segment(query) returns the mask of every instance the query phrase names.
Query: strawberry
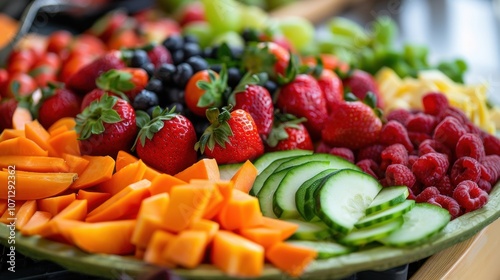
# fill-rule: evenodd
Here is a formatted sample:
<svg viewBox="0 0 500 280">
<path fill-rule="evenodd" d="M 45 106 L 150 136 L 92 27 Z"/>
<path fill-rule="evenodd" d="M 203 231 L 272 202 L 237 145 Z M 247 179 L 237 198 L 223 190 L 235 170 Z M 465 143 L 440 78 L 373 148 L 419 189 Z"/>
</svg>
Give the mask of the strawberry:
<svg viewBox="0 0 500 280">
<path fill-rule="evenodd" d="M 228 103 L 234 105 L 233 109 L 242 109 L 248 112 L 252 117 L 257 126 L 258 133 L 264 140 L 268 136 L 272 128 L 274 107 L 272 98 L 267 89 L 257 83 L 261 83 L 260 76 L 247 74 L 239 83 L 229 98 Z"/>
<path fill-rule="evenodd" d="M 326 121 L 322 134 L 322 139 L 325 144 L 337 147 L 345 147 L 353 150 L 362 148 L 371 145 L 378 141 L 382 127 L 382 122 L 371 107 L 359 101 L 347 102 L 346 100 L 338 103 L 335 110 L 331 113 Z"/>
<path fill-rule="evenodd" d="M 142 111 L 137 111 L 140 130 L 133 148 L 135 148 L 139 157 L 148 165 L 162 172 L 173 175 L 194 164 L 197 159 L 197 153 L 194 147 L 196 140 L 196 133 L 193 124 L 185 117 L 179 114 L 175 113 L 175 108 L 162 110 L 157 106 L 153 111 L 151 120 L 148 114 Z"/>
<path fill-rule="evenodd" d="M 205 131 L 196 144 L 195 149 L 200 150 L 205 156 L 216 159 L 218 164 L 222 164 L 243 162 L 247 160 L 252 160 L 262 155 L 264 151 L 264 147 L 257 130 L 257 127 L 251 115 L 244 110 L 239 109 L 229 112 L 230 108 L 224 107 L 221 113 L 218 108 L 211 108 L 207 110 L 207 117 L 211 124 Z"/>
<path fill-rule="evenodd" d="M 61 118 L 66 117 L 76 117 L 80 110 L 81 97 L 70 90 L 63 87 L 56 87 L 52 85 L 42 90 L 43 96 L 38 109 L 38 119 L 41 125 L 48 129 L 52 124 Z"/>
<path fill-rule="evenodd" d="M 173 63 L 171 55 L 167 48 L 160 44 L 155 44 L 151 49 L 147 50 L 147 54 L 152 64 L 157 68 L 162 64 L 167 63 L 171 64 Z"/>
<path fill-rule="evenodd" d="M 307 150 L 314 150 L 313 143 L 307 130 L 303 124 L 306 118 L 301 118 L 299 119 L 290 114 L 283 114 L 277 113 L 274 121 L 273 128 L 269 136 L 264 143 L 266 152 L 298 149 Z"/>
<path fill-rule="evenodd" d="M 107 53 L 81 68 L 75 73 L 70 76 L 67 81 L 67 87 L 80 94 L 84 94 L 96 88 L 96 79 L 103 73 L 112 69 L 121 69 L 125 67 L 125 62 L 121 59 L 121 55 L 120 51 L 112 51 Z"/>
<path fill-rule="evenodd" d="M 335 110 L 337 103 L 344 99 L 343 96 L 344 92 L 343 91 L 343 85 L 342 81 L 335 72 L 327 69 L 324 69 L 321 73 L 317 80 L 320 87 L 324 95 L 326 102 L 327 108 L 329 113 Z"/>
<path fill-rule="evenodd" d="M 12 119 L 14 112 L 17 107 L 18 103 L 16 99 L 12 98 L 8 98 L 10 99 L 3 99 L 0 103 L 0 131 L 2 131 L 6 129 L 12 128 Z"/>
<path fill-rule="evenodd" d="M 205 16 L 205 12 L 203 4 L 198 2 L 193 2 L 195 3 L 189 3 L 181 7 L 181 9 L 177 17 L 180 25 L 184 26 L 189 23 L 196 22 L 200 22 L 206 21 Z"/>
<path fill-rule="evenodd" d="M 91 27 L 88 31 L 91 34 L 96 36 L 105 41 L 109 39 L 112 35 L 125 26 L 132 27 L 131 23 L 126 10 L 122 9 L 117 9 L 109 12 L 97 20 Z"/>
<path fill-rule="evenodd" d="M 377 107 L 383 108 L 383 101 L 380 94 L 378 87 L 372 75 L 364 71 L 360 70 L 354 70 L 347 78 L 343 79 L 344 88 L 348 90 L 354 94 L 359 100 L 363 100 L 370 91 L 376 96 L 377 100 Z"/>
<path fill-rule="evenodd" d="M 110 93 L 102 89 L 98 88 L 96 88 L 85 95 L 82 100 L 80 107 L 80 111 L 83 112 L 85 108 L 89 106 L 92 102 L 101 98 L 104 94 L 108 93 L 108 95 L 117 96 L 112 93 Z"/>
<path fill-rule="evenodd" d="M 129 102 L 114 96 L 103 95 L 100 99 L 93 102 L 81 113 L 75 118 L 77 124 L 75 128 L 80 137 L 80 147 L 82 154 L 93 155 L 108 155 L 115 158 L 119 150 L 129 151 L 133 143 L 137 133 L 136 116 L 135 112 Z"/>
<path fill-rule="evenodd" d="M 324 123 L 328 116 L 325 97 L 317 81 L 311 75 L 301 74 L 296 76 L 293 81 L 285 85 L 280 89 L 277 100 L 277 107 L 283 112 L 292 114 L 298 117 L 304 117 L 308 120 L 305 123 L 306 128 L 314 140 L 319 138 L 324 125 Z"/>
<path fill-rule="evenodd" d="M 278 77 L 278 75 L 285 75 L 286 70 L 289 64 L 290 58 L 290 53 L 286 49 L 279 45 L 275 43 L 271 42 L 262 42 L 253 47 L 247 47 L 243 59 L 243 64 L 249 72 L 257 73 L 264 72 L 268 73 L 271 77 Z"/>
</svg>

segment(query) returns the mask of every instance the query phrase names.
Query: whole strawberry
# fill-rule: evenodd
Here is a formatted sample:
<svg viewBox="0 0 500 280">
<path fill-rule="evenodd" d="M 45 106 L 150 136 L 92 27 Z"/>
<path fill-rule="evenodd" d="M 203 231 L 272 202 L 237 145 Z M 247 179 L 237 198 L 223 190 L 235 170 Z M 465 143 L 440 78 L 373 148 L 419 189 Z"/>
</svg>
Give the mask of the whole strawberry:
<svg viewBox="0 0 500 280">
<path fill-rule="evenodd" d="M 289 114 L 283 114 L 277 113 L 274 121 L 273 128 L 269 136 L 264 143 L 266 152 L 300 149 L 305 150 L 314 150 L 313 143 L 307 130 L 302 123 L 306 119 L 302 118 L 298 119 L 294 116 Z"/>
<path fill-rule="evenodd" d="M 280 89 L 277 101 L 277 107 L 283 112 L 292 114 L 298 117 L 305 117 L 307 120 L 304 124 L 309 132 L 313 140 L 320 138 L 323 127 L 328 115 L 325 98 L 322 91 L 315 78 L 309 75 L 302 74 L 296 76 L 294 80 L 287 84 L 286 84 Z"/>
<path fill-rule="evenodd" d="M 323 142 L 331 146 L 351 148 L 353 150 L 365 147 L 370 145 L 376 143 L 379 138 L 382 127 L 382 122 L 371 107 L 359 101 L 350 102 L 344 101 L 338 104 L 336 109 L 331 113 L 326 121 L 322 134 L 322 138 Z"/>
<path fill-rule="evenodd" d="M 271 76 L 276 78 L 280 75 L 285 75 L 285 73 L 290 61 L 290 54 L 288 50 L 277 44 L 272 42 L 260 42 L 257 46 L 253 46 L 246 48 L 243 58 L 242 62 L 246 69 L 254 73 L 266 72 Z"/>
<path fill-rule="evenodd" d="M 43 127 L 48 128 L 54 123 L 58 120 L 65 117 L 76 117 L 80 113 L 80 109 L 81 97 L 72 91 L 68 89 L 63 87 L 58 87 L 50 86 L 42 90 L 44 99 L 40 100 L 41 104 L 38 110 L 38 119 L 40 123 Z"/>
<path fill-rule="evenodd" d="M 129 151 L 132 146 L 137 133 L 136 116 L 135 112 L 131 105 L 126 101 L 117 97 L 105 94 L 99 100 L 95 100 L 78 115 L 76 119 L 77 124 L 75 128 L 80 137 L 80 147 L 82 154 L 93 155 L 108 155 L 115 158 L 119 150 Z"/>
<path fill-rule="evenodd" d="M 125 67 L 125 62 L 122 60 L 120 51 L 111 51 L 98 58 L 86 65 L 81 68 L 75 73 L 71 75 L 68 79 L 67 83 L 67 87 L 80 94 L 84 94 L 96 88 L 96 79 L 103 73 L 112 69 L 121 69 Z"/>
<path fill-rule="evenodd" d="M 267 138 L 272 128 L 274 111 L 273 101 L 271 96 L 267 89 L 257 84 L 261 79 L 255 75 L 250 76 L 248 75 L 241 79 L 240 84 L 235 89 L 229 99 L 229 104 L 234 104 L 234 109 L 242 109 L 249 113 L 252 117 L 257 126 L 258 133 L 263 139 Z"/>
<path fill-rule="evenodd" d="M 350 90 L 359 100 L 363 100 L 370 91 L 376 96 L 377 100 L 377 107 L 383 108 L 383 101 L 379 92 L 378 87 L 372 75 L 364 71 L 358 69 L 353 71 L 347 78 L 343 79 L 344 88 L 350 89 Z"/>
<path fill-rule="evenodd" d="M 229 112 L 229 108 L 223 108 L 221 113 L 218 108 L 212 108 L 207 110 L 207 117 L 211 124 L 205 131 L 195 146 L 196 149 L 200 149 L 201 153 L 208 157 L 216 159 L 218 164 L 222 164 L 243 162 L 247 160 L 252 160 L 262 155 L 264 151 L 264 147 L 258 132 L 257 127 L 251 115 L 246 111 L 239 109 Z"/>
<path fill-rule="evenodd" d="M 344 100 L 343 95 L 344 93 L 342 81 L 336 73 L 328 69 L 324 69 L 321 73 L 317 80 L 320 87 L 324 95 L 326 102 L 327 108 L 329 113 L 335 110 L 337 102 Z"/>
<path fill-rule="evenodd" d="M 194 148 L 196 141 L 196 133 L 192 123 L 184 116 L 175 113 L 175 108 L 162 110 L 157 106 L 153 111 L 151 120 L 148 114 L 142 111 L 138 111 L 138 124 L 141 128 L 139 132 L 134 146 L 139 157 L 148 165 L 162 172 L 173 175 L 181 171 L 195 163 L 197 159 L 197 153 Z"/>
</svg>

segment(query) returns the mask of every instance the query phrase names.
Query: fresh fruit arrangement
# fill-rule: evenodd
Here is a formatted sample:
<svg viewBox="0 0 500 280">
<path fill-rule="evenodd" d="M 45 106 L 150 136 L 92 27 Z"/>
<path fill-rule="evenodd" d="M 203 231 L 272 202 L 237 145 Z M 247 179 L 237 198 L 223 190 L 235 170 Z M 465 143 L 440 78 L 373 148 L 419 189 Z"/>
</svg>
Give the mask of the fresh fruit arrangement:
<svg viewBox="0 0 500 280">
<path fill-rule="evenodd" d="M 463 69 L 428 66 L 424 50 L 407 47 L 404 54 L 389 50 L 394 26 L 380 18 L 372 35 L 347 22 L 332 19 L 332 35 L 346 41 L 362 35 L 362 55 L 350 61 L 338 54 L 334 43 L 329 50 L 315 40 L 314 27 L 304 19 L 273 22 L 262 10 L 227 0 L 189 4 L 176 19 L 168 18 L 154 9 L 131 15 L 121 10 L 109 12 L 84 34 L 74 35 L 61 30 L 45 38 L 24 41 L 10 56 L 5 68 L 0 69 L 0 167 L 0 221 L 7 224 L 14 215 L 19 236 L 36 236 L 70 245 L 85 252 L 129 256 L 159 267 L 193 269 L 209 263 L 230 277 L 258 277 L 264 274 L 266 262 L 293 277 L 301 276 L 315 260 L 328 259 L 373 247 L 412 247 L 430 244 L 450 222 L 486 207 L 500 176 L 500 140 L 494 136 L 496 128 L 489 115 L 485 91 L 459 84 Z M 14 171 L 16 181 L 14 206 L 8 185 Z M 440 69 L 439 79 L 420 70 Z M 377 53 L 373 59 L 364 54 Z"/>
</svg>

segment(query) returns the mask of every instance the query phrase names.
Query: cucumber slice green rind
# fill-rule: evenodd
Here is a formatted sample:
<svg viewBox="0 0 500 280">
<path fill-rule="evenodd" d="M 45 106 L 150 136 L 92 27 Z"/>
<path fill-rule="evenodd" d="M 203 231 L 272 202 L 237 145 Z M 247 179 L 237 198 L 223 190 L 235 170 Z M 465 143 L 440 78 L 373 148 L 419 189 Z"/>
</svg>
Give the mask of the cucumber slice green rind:
<svg viewBox="0 0 500 280">
<path fill-rule="evenodd" d="M 330 165 L 330 168 L 335 169 L 350 169 L 362 171 L 359 167 L 343 158 L 329 154 L 323 153 L 315 153 L 315 154 L 299 156 L 294 158 L 294 159 L 280 165 L 276 171 L 279 171 L 298 164 L 306 162 L 315 161 L 329 161 Z"/>
<path fill-rule="evenodd" d="M 243 164 L 244 163 L 235 163 L 233 164 L 227 164 L 219 165 L 219 169 L 220 177 L 221 180 L 230 180 L 236 172 L 240 169 Z"/>
<path fill-rule="evenodd" d="M 355 225 L 356 228 L 362 228 L 371 226 L 381 222 L 396 218 L 401 216 L 409 211 L 413 208 L 415 204 L 415 200 L 406 200 L 406 201 L 386 209 L 361 218 Z"/>
<path fill-rule="evenodd" d="M 382 238 L 389 236 L 393 232 L 399 229 L 403 225 L 404 221 L 402 217 L 398 217 L 398 218 L 382 223 L 377 224 L 371 227 L 367 227 L 362 229 L 356 229 L 352 231 L 343 238 L 338 241 L 341 243 L 350 246 L 359 246 L 367 244 L 371 242 L 380 240 Z"/>
<path fill-rule="evenodd" d="M 290 240 L 285 242 L 293 245 L 312 249 L 317 251 L 318 255 L 317 255 L 316 259 L 326 259 L 338 256 L 347 254 L 355 250 L 354 248 L 340 244 L 335 242 L 327 241 L 318 241 L 296 240 Z"/>
<path fill-rule="evenodd" d="M 307 190 L 315 181 L 320 180 L 321 180 L 326 176 L 335 171 L 332 169 L 328 169 L 322 171 L 313 177 L 304 182 L 299 188 L 295 194 L 296 208 L 302 218 L 306 217 L 305 211 L 304 213 L 304 208 L 306 201 L 305 199 Z"/>
<path fill-rule="evenodd" d="M 404 221 L 403 225 L 398 229 L 385 238 L 381 239 L 380 242 L 387 246 L 393 246 L 398 247 L 411 246 L 423 243 L 433 236 L 438 233 L 449 223 L 451 216 L 447 210 L 435 205 L 427 203 L 417 203 L 413 209 L 407 213 L 403 215 Z"/>
<path fill-rule="evenodd" d="M 324 225 L 323 223 L 319 222 L 311 223 L 313 222 L 308 222 L 297 220 L 285 220 L 296 224 L 299 226 L 295 233 L 289 239 L 305 240 L 314 241 L 327 239 L 331 237 L 332 233 L 329 228 Z"/>
<path fill-rule="evenodd" d="M 392 186 L 390 187 L 384 187 L 380 192 L 374 199 L 370 205 L 365 211 L 366 215 L 385 209 L 391 206 L 405 201 L 409 194 L 408 188 L 405 186 Z"/>
<path fill-rule="evenodd" d="M 344 169 L 337 172 L 326 180 L 319 189 L 315 190 L 316 196 L 316 215 L 327 225 L 339 233 L 346 234 L 354 228 L 354 224 L 364 215 L 366 209 L 380 191 L 382 187 L 376 179 L 365 173 L 354 170 Z"/>
<path fill-rule="evenodd" d="M 250 194 L 257 197 L 267 179 L 274 173 L 276 173 L 276 169 L 283 163 L 292 159 L 296 157 L 293 156 L 292 157 L 282 158 L 283 159 L 278 159 L 273 162 L 268 166 L 261 172 L 259 172 L 250 191 Z"/>
<path fill-rule="evenodd" d="M 277 218 L 273 210 L 273 198 L 276 191 L 280 183 L 287 173 L 287 172 L 293 168 L 289 168 L 273 174 L 265 181 L 263 186 L 257 197 L 260 205 L 261 211 L 264 216 L 273 218 Z"/>
<path fill-rule="evenodd" d="M 312 183 L 310 187 L 306 190 L 304 205 L 304 214 L 303 218 L 307 221 L 312 221 L 315 219 L 319 219 L 316 214 L 316 202 L 317 204 L 316 196 L 317 192 L 316 192 L 323 184 L 327 179 L 337 172 L 339 171 L 337 170 L 336 170 L 323 178 Z"/>
<path fill-rule="evenodd" d="M 266 153 L 261 156 L 257 159 L 255 160 L 254 165 L 258 171 L 258 175 L 259 174 L 272 163 L 277 160 L 280 159 L 304 155 L 308 155 L 313 153 L 313 151 L 305 150 L 300 150 L 298 149 L 296 150 L 279 151 Z"/>
<path fill-rule="evenodd" d="M 299 188 L 307 179 L 316 176 L 319 172 L 329 169 L 329 161 L 313 161 L 311 162 L 307 162 L 299 166 L 292 169 L 285 175 L 273 196 L 273 210 L 277 217 L 284 219 L 288 219 L 299 218 L 300 216 L 296 206 L 295 194 Z"/>
</svg>

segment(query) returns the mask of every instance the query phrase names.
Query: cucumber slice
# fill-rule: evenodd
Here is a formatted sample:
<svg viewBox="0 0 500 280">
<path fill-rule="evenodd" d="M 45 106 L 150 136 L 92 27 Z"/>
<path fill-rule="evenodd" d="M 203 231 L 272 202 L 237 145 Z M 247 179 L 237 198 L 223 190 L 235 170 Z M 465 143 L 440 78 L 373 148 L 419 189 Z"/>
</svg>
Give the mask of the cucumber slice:
<svg viewBox="0 0 500 280">
<path fill-rule="evenodd" d="M 327 239 L 331 237 L 332 233 L 329 228 L 322 223 L 321 222 L 317 223 L 308 222 L 297 220 L 286 220 L 292 222 L 299 225 L 299 226 L 295 233 L 290 237 L 293 239 L 314 241 Z"/>
<path fill-rule="evenodd" d="M 330 164 L 330 168 L 335 169 L 350 169 L 362 171 L 359 167 L 343 158 L 329 154 L 323 153 L 316 153 L 318 154 L 305 155 L 297 157 L 280 165 L 275 171 L 279 171 L 287 168 L 292 166 L 307 162 L 314 161 L 328 161 Z"/>
<path fill-rule="evenodd" d="M 251 196 L 252 195 L 257 196 L 263 187 L 263 186 L 266 181 L 272 174 L 277 172 L 276 170 L 281 164 L 300 156 L 292 156 L 286 158 L 278 159 L 274 161 L 261 172 L 258 174 L 250 191 Z"/>
<path fill-rule="evenodd" d="M 380 191 L 382 187 L 376 179 L 369 175 L 360 171 L 344 169 L 337 172 L 326 180 L 322 186 L 314 192 L 317 192 L 316 198 L 317 202 L 316 207 L 316 213 L 321 220 L 328 226 L 342 234 L 346 234 L 352 230 L 355 224 L 364 214 L 366 209 L 371 203 L 375 197 Z"/>
<path fill-rule="evenodd" d="M 328 169 L 322 171 L 316 175 L 304 182 L 299 188 L 295 194 L 295 201 L 297 210 L 304 220 L 306 215 L 305 216 L 304 207 L 306 202 L 305 198 L 307 189 L 316 181 L 322 179 L 329 174 L 333 173 L 335 169 Z"/>
<path fill-rule="evenodd" d="M 300 247 L 310 248 L 317 251 L 318 254 L 316 259 L 326 259 L 338 256 L 347 254 L 355 250 L 351 247 L 345 246 L 341 244 L 335 242 L 325 241 L 318 241 L 296 240 L 290 240 L 285 242 Z"/>
<path fill-rule="evenodd" d="M 287 158 L 295 156 L 306 155 L 312 154 L 314 152 L 312 151 L 306 150 L 302 150 L 296 149 L 298 150 L 293 150 L 279 151 L 266 153 L 261 156 L 257 159 L 255 160 L 254 165 L 258 171 L 258 175 L 273 162 L 279 159 Z"/>
<path fill-rule="evenodd" d="M 265 216 L 273 218 L 277 218 L 273 210 L 273 200 L 274 194 L 280 183 L 287 173 L 291 168 L 289 168 L 273 174 L 264 182 L 261 190 L 257 195 L 259 202 L 262 214 Z"/>
<path fill-rule="evenodd" d="M 403 215 L 404 221 L 403 225 L 395 232 L 379 241 L 385 245 L 390 246 L 400 247 L 417 245 L 427 241 L 430 238 L 438 233 L 447 225 L 450 220 L 451 216 L 447 210 L 435 205 L 428 203 L 417 203 L 413 209 L 407 213 Z"/>
<path fill-rule="evenodd" d="M 390 187 L 384 187 L 380 192 L 374 199 L 370 205 L 365 212 L 366 215 L 388 208 L 391 206 L 405 201 L 409 194 L 408 188 L 405 186 L 392 186 Z"/>
<path fill-rule="evenodd" d="M 227 164 L 219 165 L 219 169 L 220 177 L 221 180 L 230 180 L 234 175 L 241 167 L 244 164 L 242 163 L 235 163 L 233 164 Z"/>
<path fill-rule="evenodd" d="M 415 204 L 415 200 L 406 200 L 401 203 L 383 210 L 364 217 L 359 220 L 355 225 L 356 228 L 362 228 L 371 226 L 381 222 L 399 217 L 411 210 Z"/>
<path fill-rule="evenodd" d="M 299 187 L 308 179 L 329 168 L 329 161 L 311 161 L 294 168 L 287 173 L 280 183 L 273 197 L 273 210 L 277 217 L 284 219 L 300 218 L 300 215 L 296 206 L 295 195 Z"/>
<path fill-rule="evenodd" d="M 307 221 L 318 221 L 320 220 L 316 214 L 316 205 L 317 201 L 315 196 L 317 193 L 316 191 L 323 185 L 327 178 L 331 177 L 334 174 L 339 170 L 337 170 L 329 174 L 322 179 L 314 182 L 311 185 L 306 191 L 304 202 L 304 214 L 303 218 Z"/>
<path fill-rule="evenodd" d="M 393 232 L 399 229 L 403 225 L 404 221 L 402 217 L 398 217 L 398 218 L 382 223 L 377 224 L 373 226 L 360 229 L 356 229 L 352 231 L 343 238 L 338 241 L 341 243 L 350 246 L 361 246 L 388 236 Z"/>
</svg>

